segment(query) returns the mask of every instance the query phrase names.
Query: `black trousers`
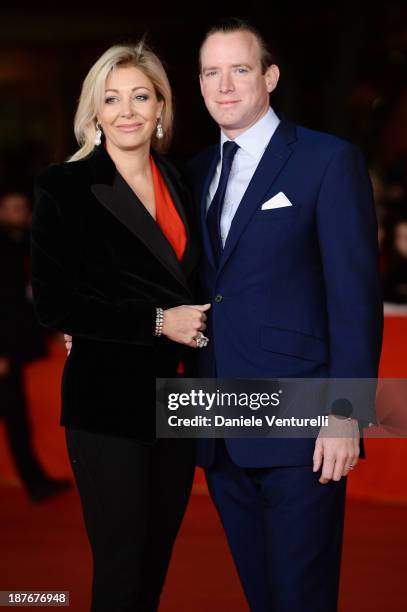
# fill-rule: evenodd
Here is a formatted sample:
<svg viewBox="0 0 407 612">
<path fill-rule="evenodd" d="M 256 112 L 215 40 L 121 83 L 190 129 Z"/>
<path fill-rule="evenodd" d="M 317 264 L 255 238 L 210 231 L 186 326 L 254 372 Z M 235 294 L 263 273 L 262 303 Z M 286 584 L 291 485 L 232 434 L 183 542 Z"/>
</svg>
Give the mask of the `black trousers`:
<svg viewBox="0 0 407 612">
<path fill-rule="evenodd" d="M 12 363 L 9 375 L 4 377 L 0 377 L 0 414 L 4 417 L 7 435 L 9 444 L 18 473 L 23 483 L 29 490 L 31 486 L 39 484 L 45 480 L 47 476 L 34 451 L 31 440 L 31 428 L 28 413 L 24 387 L 24 383 L 21 365 Z"/>
<path fill-rule="evenodd" d="M 157 610 L 174 542 L 186 508 L 191 489 L 195 464 L 195 446 L 192 440 L 159 439 L 154 446 L 141 445 L 136 440 L 66 428 L 66 435 L 68 450 L 81 500 L 86 527 L 93 555 L 94 570 L 91 612 L 148 612 Z"/>
</svg>

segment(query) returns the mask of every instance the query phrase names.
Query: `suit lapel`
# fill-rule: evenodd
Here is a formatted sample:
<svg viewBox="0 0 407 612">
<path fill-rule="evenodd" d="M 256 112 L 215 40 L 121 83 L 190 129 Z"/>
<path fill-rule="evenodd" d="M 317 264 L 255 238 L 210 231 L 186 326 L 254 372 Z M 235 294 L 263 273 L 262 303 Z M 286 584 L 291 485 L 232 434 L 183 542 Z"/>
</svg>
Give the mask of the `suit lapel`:
<svg viewBox="0 0 407 612">
<path fill-rule="evenodd" d="M 218 274 L 223 267 L 232 253 L 242 233 L 253 215 L 257 210 L 264 196 L 267 192 L 288 160 L 292 152 L 292 148 L 288 145 L 296 139 L 296 132 L 295 125 L 287 120 L 283 119 L 273 135 L 262 157 L 234 216 L 221 258 L 219 265 Z"/>
<path fill-rule="evenodd" d="M 91 185 L 91 190 L 100 203 L 112 214 L 146 246 L 152 254 L 167 270 L 190 294 L 190 290 L 184 273 L 170 244 L 153 218 L 114 166 L 113 162 L 104 150 L 98 150 L 94 162 L 94 178 L 96 182 Z M 173 198 L 176 191 L 170 181 L 165 180 Z M 103 166 L 106 172 L 103 178 L 99 174 Z M 109 162 L 113 169 L 109 166 Z"/>
</svg>

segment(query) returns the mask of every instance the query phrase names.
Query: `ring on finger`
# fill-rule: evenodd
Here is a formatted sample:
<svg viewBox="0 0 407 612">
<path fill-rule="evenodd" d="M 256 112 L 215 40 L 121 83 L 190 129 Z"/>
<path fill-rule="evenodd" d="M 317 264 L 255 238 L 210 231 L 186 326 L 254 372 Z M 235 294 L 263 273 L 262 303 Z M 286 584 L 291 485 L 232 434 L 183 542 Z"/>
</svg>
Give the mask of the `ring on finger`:
<svg viewBox="0 0 407 612">
<path fill-rule="evenodd" d="M 208 339 L 202 332 L 199 332 L 195 338 L 195 340 L 197 348 L 202 348 L 206 347 L 209 341 L 209 337 Z"/>
</svg>

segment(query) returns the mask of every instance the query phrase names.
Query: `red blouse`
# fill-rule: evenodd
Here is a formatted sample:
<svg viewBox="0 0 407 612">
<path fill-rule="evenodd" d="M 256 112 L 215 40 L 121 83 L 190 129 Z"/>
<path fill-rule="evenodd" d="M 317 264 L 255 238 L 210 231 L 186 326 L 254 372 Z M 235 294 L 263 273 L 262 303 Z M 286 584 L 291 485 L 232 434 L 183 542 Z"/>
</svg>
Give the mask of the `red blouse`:
<svg viewBox="0 0 407 612">
<path fill-rule="evenodd" d="M 154 192 L 155 193 L 156 219 L 157 223 L 174 250 L 178 260 L 182 260 L 186 247 L 187 239 L 185 227 L 173 202 L 171 196 L 163 178 L 160 173 L 151 155 L 150 162 L 152 172 Z"/>
<path fill-rule="evenodd" d="M 155 194 L 156 216 L 156 221 L 162 231 L 173 248 L 179 262 L 182 258 L 187 244 L 187 239 L 185 227 L 172 200 L 171 196 L 163 178 L 158 170 L 153 158 L 150 155 L 150 163 L 152 171 L 154 194 Z M 184 367 L 182 362 L 180 362 L 177 369 L 178 374 L 184 374 Z"/>
</svg>

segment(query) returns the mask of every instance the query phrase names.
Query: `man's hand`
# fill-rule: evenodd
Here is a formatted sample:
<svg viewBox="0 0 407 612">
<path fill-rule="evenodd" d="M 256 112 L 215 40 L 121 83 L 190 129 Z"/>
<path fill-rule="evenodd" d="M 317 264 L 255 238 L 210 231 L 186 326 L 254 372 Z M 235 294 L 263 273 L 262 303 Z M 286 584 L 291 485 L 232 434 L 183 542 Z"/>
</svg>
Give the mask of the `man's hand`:
<svg viewBox="0 0 407 612">
<path fill-rule="evenodd" d="M 10 371 L 10 360 L 6 357 L 1 357 L 0 355 L 0 377 L 5 377 L 9 375 Z"/>
<path fill-rule="evenodd" d="M 64 334 L 64 338 L 65 346 L 67 351 L 67 355 L 69 355 L 72 348 L 72 336 L 68 335 L 69 334 Z"/>
<path fill-rule="evenodd" d="M 322 472 L 319 481 L 322 484 L 326 484 L 331 480 L 338 481 L 344 476 L 348 475 L 349 471 L 355 467 L 358 461 L 360 450 L 359 446 L 360 440 L 360 436 L 358 422 L 353 419 L 345 419 L 330 415 L 328 418 L 329 423 L 327 427 L 321 428 L 320 432 L 315 444 L 315 449 L 313 457 L 313 471 L 316 472 L 322 467 Z"/>
</svg>

